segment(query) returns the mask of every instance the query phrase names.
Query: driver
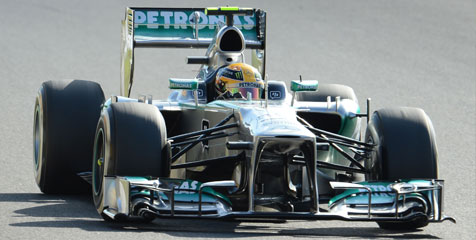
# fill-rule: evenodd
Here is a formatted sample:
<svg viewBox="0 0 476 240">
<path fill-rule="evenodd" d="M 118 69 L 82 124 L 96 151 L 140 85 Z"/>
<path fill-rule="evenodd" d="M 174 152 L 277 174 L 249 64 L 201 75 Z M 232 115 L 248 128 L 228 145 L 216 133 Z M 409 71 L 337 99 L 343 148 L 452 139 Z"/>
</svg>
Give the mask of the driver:
<svg viewBox="0 0 476 240">
<path fill-rule="evenodd" d="M 223 99 L 254 100 L 260 100 L 262 92 L 264 88 L 264 84 L 261 75 L 258 70 L 251 66 L 247 64 L 243 63 L 235 63 L 220 69 L 217 74 L 215 82 L 215 89 L 218 95 L 217 99 Z M 249 96 L 252 99 L 248 99 Z"/>
</svg>

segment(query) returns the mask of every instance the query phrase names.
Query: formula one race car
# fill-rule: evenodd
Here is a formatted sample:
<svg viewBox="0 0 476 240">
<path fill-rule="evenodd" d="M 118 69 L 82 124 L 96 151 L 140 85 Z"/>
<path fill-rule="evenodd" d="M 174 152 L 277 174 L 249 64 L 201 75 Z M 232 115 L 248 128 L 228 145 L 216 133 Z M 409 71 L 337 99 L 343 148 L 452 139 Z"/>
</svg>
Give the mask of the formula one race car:
<svg viewBox="0 0 476 240">
<path fill-rule="evenodd" d="M 456 221 L 442 214 L 443 180 L 438 180 L 437 151 L 432 123 L 423 110 L 415 108 L 384 108 L 370 114 L 370 99 L 367 100 L 366 113 L 362 113 L 352 87 L 335 84 L 319 84 L 314 80 L 296 80 L 291 82 L 291 94 L 284 82 L 268 80 L 266 76 L 266 12 L 261 9 L 223 7 L 219 8 L 127 8 L 123 28 L 121 94 L 105 100 L 100 84 L 81 80 L 43 82 L 36 99 L 34 125 L 34 161 L 36 182 L 43 193 L 77 193 L 91 190 L 97 211 L 105 220 L 112 221 L 140 217 L 149 220 L 162 217 L 261 219 L 285 219 L 375 221 L 383 228 L 413 229 L 426 226 L 429 222 Z M 137 99 L 130 98 L 133 76 L 134 49 L 140 47 L 207 48 L 205 56 L 188 57 L 188 64 L 200 64 L 199 74 L 193 79 L 169 78 L 169 88 L 173 90 L 167 100 L 152 100 L 151 95 L 142 95 Z M 368 120 L 365 135 L 361 136 L 361 118 Z M 251 65 L 245 63 L 246 50 L 251 50 Z"/>
</svg>

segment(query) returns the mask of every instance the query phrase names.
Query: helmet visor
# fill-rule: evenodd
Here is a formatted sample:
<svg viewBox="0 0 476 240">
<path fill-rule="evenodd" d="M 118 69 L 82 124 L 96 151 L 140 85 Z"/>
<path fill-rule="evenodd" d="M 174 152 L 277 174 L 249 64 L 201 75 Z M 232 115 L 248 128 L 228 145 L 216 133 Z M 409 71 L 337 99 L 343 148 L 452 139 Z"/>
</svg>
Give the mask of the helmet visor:
<svg viewBox="0 0 476 240">
<path fill-rule="evenodd" d="M 262 89 L 260 88 L 227 88 L 227 89 L 234 97 L 234 98 L 238 99 L 240 98 L 238 94 L 242 94 L 241 95 L 244 99 L 251 100 L 260 100 L 261 98 L 261 93 Z"/>
</svg>

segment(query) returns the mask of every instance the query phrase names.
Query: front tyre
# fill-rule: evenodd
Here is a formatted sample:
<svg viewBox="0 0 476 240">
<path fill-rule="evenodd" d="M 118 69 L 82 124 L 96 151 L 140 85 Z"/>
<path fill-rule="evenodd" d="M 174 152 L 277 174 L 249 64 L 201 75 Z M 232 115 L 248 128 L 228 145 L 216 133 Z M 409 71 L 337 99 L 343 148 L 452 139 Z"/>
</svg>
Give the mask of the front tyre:
<svg viewBox="0 0 476 240">
<path fill-rule="evenodd" d="M 43 83 L 36 98 L 34 113 L 33 140 L 35 180 L 41 191 L 48 194 L 57 193 L 81 193 L 89 191 L 89 185 L 76 174 L 91 171 L 89 160 L 92 154 L 94 135 L 97 121 L 100 115 L 101 105 L 104 101 L 104 95 L 100 85 L 94 82 L 81 80 L 70 80 L 68 81 L 48 81 Z"/>
<path fill-rule="evenodd" d="M 165 126 L 165 122 L 158 108 L 152 105 L 135 103 L 114 103 L 104 110 L 98 123 L 95 137 L 92 166 L 92 190 L 94 203 L 97 211 L 105 220 L 111 220 L 108 216 L 104 214 L 104 210 L 108 208 L 107 195 L 109 190 L 105 182 L 105 176 L 168 177 L 170 173 L 169 156 Z"/>
<path fill-rule="evenodd" d="M 369 180 L 395 181 L 402 179 L 438 179 L 438 157 L 434 130 L 431 121 L 424 111 L 417 108 L 402 107 L 400 108 L 386 108 L 378 110 L 374 112 L 365 133 L 365 138 L 366 142 L 376 144 L 377 146 L 370 159 L 365 165 L 369 173 L 366 177 Z M 427 217 L 414 220 L 410 222 L 378 222 L 380 227 L 386 229 L 414 229 L 424 227 L 429 223 Z"/>
</svg>

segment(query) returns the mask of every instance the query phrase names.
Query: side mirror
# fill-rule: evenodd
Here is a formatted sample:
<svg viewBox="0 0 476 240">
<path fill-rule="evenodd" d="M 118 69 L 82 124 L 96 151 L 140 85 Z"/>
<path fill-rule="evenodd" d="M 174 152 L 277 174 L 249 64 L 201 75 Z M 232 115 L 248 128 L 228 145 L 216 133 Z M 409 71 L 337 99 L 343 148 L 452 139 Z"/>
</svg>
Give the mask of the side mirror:
<svg viewBox="0 0 476 240">
<path fill-rule="evenodd" d="M 291 91 L 295 92 L 304 91 L 316 91 L 318 88 L 318 81 L 316 80 L 305 80 L 301 81 L 297 80 L 293 80 L 292 82 L 291 80 Z"/>
<path fill-rule="evenodd" d="M 198 87 L 198 80 L 196 79 L 180 79 L 170 78 L 169 81 L 169 89 L 173 89 L 190 90 L 196 90 Z"/>
<path fill-rule="evenodd" d="M 170 78 L 169 81 L 169 89 L 189 90 L 195 91 L 194 92 L 194 96 L 195 106 L 198 106 L 198 90 L 197 92 L 198 86 L 198 80 L 196 79 L 180 79 Z"/>
<path fill-rule="evenodd" d="M 292 80 L 291 83 L 291 90 L 293 93 L 292 97 L 291 106 L 295 105 L 294 104 L 296 92 L 307 91 L 317 91 L 318 87 L 318 81 L 316 80 Z"/>
</svg>

